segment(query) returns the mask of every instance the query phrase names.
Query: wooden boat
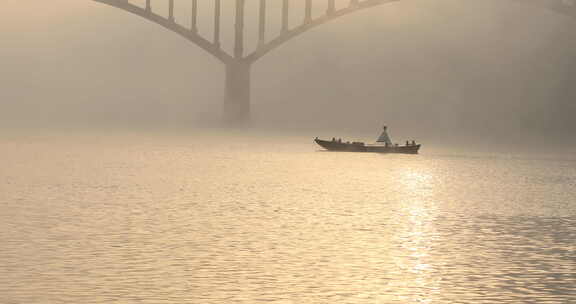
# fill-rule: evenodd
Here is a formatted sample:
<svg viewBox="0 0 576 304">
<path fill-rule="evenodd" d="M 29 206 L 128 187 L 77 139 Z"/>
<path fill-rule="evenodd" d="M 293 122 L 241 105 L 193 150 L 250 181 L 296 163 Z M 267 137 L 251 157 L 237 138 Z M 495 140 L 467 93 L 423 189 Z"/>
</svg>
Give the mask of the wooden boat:
<svg viewBox="0 0 576 304">
<path fill-rule="evenodd" d="M 344 142 L 340 139 L 332 138 L 332 140 L 324 140 L 316 138 L 314 141 L 319 145 L 325 149 L 331 151 L 361 152 L 390 153 L 413 154 L 417 154 L 421 146 L 420 144 L 416 144 L 415 141 L 409 142 L 407 140 L 405 145 L 401 146 L 397 144 L 393 144 L 388 135 L 386 126 L 385 126 L 382 133 L 379 137 L 375 144 L 366 144 L 362 142 Z"/>
</svg>

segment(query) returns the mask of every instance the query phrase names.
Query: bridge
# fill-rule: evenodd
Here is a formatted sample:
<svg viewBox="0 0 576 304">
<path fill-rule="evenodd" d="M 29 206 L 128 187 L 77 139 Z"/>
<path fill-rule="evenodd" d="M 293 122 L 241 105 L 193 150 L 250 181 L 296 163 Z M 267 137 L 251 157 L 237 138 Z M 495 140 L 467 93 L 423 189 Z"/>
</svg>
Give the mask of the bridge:
<svg viewBox="0 0 576 304">
<path fill-rule="evenodd" d="M 297 11 L 291 7 L 295 1 L 285 0 L 278 0 L 273 3 L 281 3 L 280 30 L 274 35 L 268 35 L 268 28 L 269 0 L 227 0 L 223 2 L 233 7 L 234 26 L 230 29 L 232 33 L 233 47 L 230 51 L 222 47 L 222 14 L 223 8 L 221 0 L 213 0 L 212 14 L 213 20 L 211 25 L 213 29 L 211 37 L 207 37 L 199 31 L 199 18 L 201 11 L 198 0 L 179 0 L 189 1 L 190 7 L 188 14 L 189 27 L 184 25 L 176 20 L 175 0 L 156 0 L 167 5 L 167 11 L 163 13 L 153 10 L 153 0 L 92 0 L 128 12 L 157 24 L 177 34 L 193 43 L 214 57 L 225 66 L 225 82 L 224 115 L 226 122 L 233 124 L 242 124 L 248 121 L 250 116 L 251 70 L 252 65 L 267 54 L 294 38 L 312 29 L 339 18 L 364 10 L 399 0 L 304 0 L 303 6 Z M 569 16 L 576 17 L 576 0 L 515 0 L 531 5 L 538 5 Z M 253 49 L 247 51 L 246 14 L 246 1 L 252 2 L 258 5 L 256 37 L 258 41 Z M 319 14 L 314 14 L 313 6 L 323 5 L 325 9 Z M 299 23 L 292 24 L 295 15 L 301 17 Z M 139 1 L 141 5 L 134 4 Z"/>
</svg>

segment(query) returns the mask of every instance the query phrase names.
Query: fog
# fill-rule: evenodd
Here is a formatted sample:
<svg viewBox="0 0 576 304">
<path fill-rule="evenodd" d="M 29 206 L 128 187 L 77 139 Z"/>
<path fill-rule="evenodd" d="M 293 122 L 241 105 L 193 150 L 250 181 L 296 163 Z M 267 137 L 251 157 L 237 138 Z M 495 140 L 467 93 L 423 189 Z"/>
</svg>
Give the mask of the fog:
<svg viewBox="0 0 576 304">
<path fill-rule="evenodd" d="M 253 64 L 251 78 L 251 115 L 249 129 L 317 134 L 375 134 L 384 123 L 401 137 L 408 136 L 429 142 L 457 142 L 466 141 L 552 144 L 574 143 L 576 100 L 576 11 L 568 1 L 564 10 L 546 7 L 552 1 L 492 0 L 400 0 L 355 12 L 314 28 L 288 41 Z M 21 1 L 7 0 L 0 14 L 2 45 L 0 49 L 0 124 L 4 130 L 101 128 L 146 129 L 212 127 L 221 125 L 225 83 L 225 66 L 196 45 L 161 26 L 111 6 L 87 0 Z M 222 1 L 222 48 L 229 53 L 233 53 L 233 1 Z M 246 0 L 246 55 L 255 49 L 257 32 L 257 0 Z M 202 36 L 213 37 L 214 31 L 209 0 L 200 1 L 198 25 Z M 282 0 L 268 1 L 269 14 L 267 34 L 269 39 L 280 32 Z M 176 0 L 175 19 L 190 27 L 189 1 Z M 167 15 L 166 1 L 154 0 L 153 9 Z M 290 15 L 290 27 L 297 25 L 303 15 L 295 12 Z M 314 0 L 314 14 L 321 14 L 326 5 Z M 305 1 L 291 1 L 294 11 Z M 142 6 L 143 1 L 129 1 Z M 336 1 L 340 7 L 347 1 Z"/>
</svg>

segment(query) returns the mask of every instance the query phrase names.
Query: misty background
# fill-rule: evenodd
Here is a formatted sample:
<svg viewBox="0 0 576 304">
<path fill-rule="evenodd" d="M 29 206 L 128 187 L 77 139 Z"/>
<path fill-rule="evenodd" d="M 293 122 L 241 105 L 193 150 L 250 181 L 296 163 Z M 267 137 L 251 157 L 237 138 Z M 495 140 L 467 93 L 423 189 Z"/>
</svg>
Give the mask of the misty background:
<svg viewBox="0 0 576 304">
<path fill-rule="evenodd" d="M 576 86 L 576 18 L 517 0 L 402 0 L 348 15 L 314 29 L 290 41 L 257 62 L 252 69 L 252 128 L 286 132 L 310 132 L 310 136 L 325 135 L 363 134 L 375 137 L 383 122 L 391 126 L 393 136 L 415 138 L 425 142 L 446 141 L 506 142 L 516 144 L 574 144 Z M 0 69 L 0 125 L 4 130 L 45 129 L 141 129 L 188 128 L 220 125 L 224 90 L 224 66 L 195 45 L 158 25 L 120 10 L 88 0 L 22 1 L 8 0 L 0 13 Z M 208 38 L 212 29 L 210 18 L 201 16 L 200 25 Z M 248 12 L 254 14 L 255 0 L 248 0 Z M 231 45 L 230 37 L 223 34 L 223 48 Z M 270 7 L 283 5 L 280 0 L 268 2 Z M 161 1 L 155 0 L 155 9 L 163 10 Z M 177 10 L 176 19 L 184 21 L 186 17 Z M 223 31 L 231 31 L 231 24 L 223 26 Z"/>
</svg>

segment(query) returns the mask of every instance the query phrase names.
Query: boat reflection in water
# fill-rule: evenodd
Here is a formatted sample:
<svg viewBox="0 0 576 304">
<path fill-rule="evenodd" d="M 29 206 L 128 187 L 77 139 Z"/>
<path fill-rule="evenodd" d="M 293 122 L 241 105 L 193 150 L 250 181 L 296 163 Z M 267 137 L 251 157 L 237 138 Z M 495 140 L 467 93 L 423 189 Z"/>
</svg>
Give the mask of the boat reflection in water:
<svg viewBox="0 0 576 304">
<path fill-rule="evenodd" d="M 393 144 L 387 132 L 387 128 L 385 125 L 381 134 L 375 144 L 366 144 L 362 142 L 344 142 L 340 139 L 332 138 L 332 140 L 323 140 L 316 138 L 315 142 L 326 150 L 333 151 L 362 152 L 391 153 L 412 154 L 417 154 L 421 146 L 420 144 L 416 144 L 415 141 L 408 142 L 407 140 L 405 146 L 400 146 L 397 144 Z"/>
</svg>

